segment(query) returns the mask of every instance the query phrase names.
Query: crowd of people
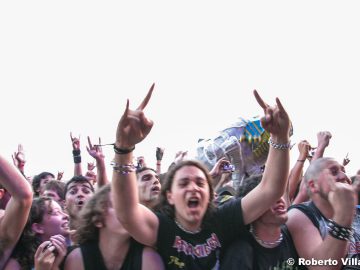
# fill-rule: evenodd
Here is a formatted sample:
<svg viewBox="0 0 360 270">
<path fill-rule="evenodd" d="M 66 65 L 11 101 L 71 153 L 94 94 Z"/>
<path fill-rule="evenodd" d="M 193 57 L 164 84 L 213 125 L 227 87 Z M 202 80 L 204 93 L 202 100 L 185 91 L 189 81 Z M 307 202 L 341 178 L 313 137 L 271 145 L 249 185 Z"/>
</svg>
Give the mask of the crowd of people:
<svg viewBox="0 0 360 270">
<path fill-rule="evenodd" d="M 70 179 L 63 180 L 63 173 L 40 172 L 33 177 L 27 177 L 24 169 L 26 162 L 22 146 L 12 155 L 13 165 L 0 155 L 0 269 L 34 269 L 38 270 L 75 269 L 117 269 L 151 270 L 172 269 L 210 270 L 224 269 L 360 269 L 360 211 L 357 207 L 360 188 L 360 178 L 356 175 L 350 177 L 344 172 L 349 159 L 340 162 L 323 156 L 332 136 L 328 131 L 317 132 L 318 145 L 314 148 L 305 140 L 298 142 L 299 158 L 290 169 L 290 147 L 291 120 L 278 97 L 274 106 L 269 106 L 255 90 L 253 95 L 264 113 L 260 125 L 270 134 L 268 155 L 262 174 L 246 176 L 238 190 L 233 187 L 231 177 L 231 161 L 225 157 L 218 160 L 214 167 L 210 170 L 199 160 L 187 158 L 186 151 L 179 151 L 171 165 L 165 172 L 161 165 L 165 148 L 156 147 L 156 163 L 153 167 L 146 163 L 146 158 L 133 156 L 135 146 L 144 141 L 152 129 L 153 121 L 146 116 L 145 109 L 149 103 L 154 89 L 153 85 L 137 109 L 131 109 L 128 102 L 115 131 L 114 152 L 111 163 L 113 169 L 110 181 L 100 140 L 94 145 L 88 136 L 87 152 L 96 162 L 87 164 L 87 172 L 83 171 L 81 155 L 80 138 L 70 134 L 74 164 L 74 176 Z M 305 172 L 305 163 L 309 163 Z"/>
</svg>

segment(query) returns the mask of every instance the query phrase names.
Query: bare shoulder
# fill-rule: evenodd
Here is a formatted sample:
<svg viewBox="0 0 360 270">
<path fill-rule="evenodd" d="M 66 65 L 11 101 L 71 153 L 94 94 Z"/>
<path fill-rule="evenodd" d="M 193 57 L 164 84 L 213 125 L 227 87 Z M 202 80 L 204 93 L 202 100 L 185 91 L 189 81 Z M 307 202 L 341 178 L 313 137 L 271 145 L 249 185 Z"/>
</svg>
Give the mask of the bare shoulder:
<svg viewBox="0 0 360 270">
<path fill-rule="evenodd" d="M 294 241 L 295 246 L 300 256 L 306 258 L 312 255 L 313 249 L 316 249 L 323 241 L 319 231 L 314 225 L 308 217 L 301 211 L 297 209 L 291 209 L 288 213 L 288 220 L 286 224 L 289 230 Z"/>
<path fill-rule="evenodd" d="M 142 255 L 142 270 L 161 270 L 165 269 L 164 266 L 162 259 L 158 253 L 157 251 L 150 247 L 144 247 Z"/>
<path fill-rule="evenodd" d="M 84 270 L 83 259 L 81 251 L 82 250 L 78 247 L 71 251 L 66 258 L 65 265 L 64 269 L 67 270 Z"/>
</svg>

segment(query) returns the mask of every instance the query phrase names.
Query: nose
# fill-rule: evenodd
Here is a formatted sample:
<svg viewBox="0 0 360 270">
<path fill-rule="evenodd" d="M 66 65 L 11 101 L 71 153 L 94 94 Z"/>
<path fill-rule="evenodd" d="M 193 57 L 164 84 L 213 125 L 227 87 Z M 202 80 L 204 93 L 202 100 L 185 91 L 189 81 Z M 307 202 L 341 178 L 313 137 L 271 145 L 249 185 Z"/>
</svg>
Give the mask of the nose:
<svg viewBox="0 0 360 270">
<path fill-rule="evenodd" d="M 61 219 L 66 220 L 68 221 L 69 219 L 69 215 L 67 213 L 63 212 L 62 211 L 63 218 Z"/>
<path fill-rule="evenodd" d="M 345 172 L 341 171 L 340 171 L 337 176 L 337 180 L 341 181 L 345 181 L 350 184 L 351 182 L 349 178 L 348 177 Z"/>
<path fill-rule="evenodd" d="M 194 191 L 198 191 L 199 189 L 199 187 L 195 181 L 190 181 L 189 188 L 189 189 L 193 191 L 194 189 Z"/>
</svg>

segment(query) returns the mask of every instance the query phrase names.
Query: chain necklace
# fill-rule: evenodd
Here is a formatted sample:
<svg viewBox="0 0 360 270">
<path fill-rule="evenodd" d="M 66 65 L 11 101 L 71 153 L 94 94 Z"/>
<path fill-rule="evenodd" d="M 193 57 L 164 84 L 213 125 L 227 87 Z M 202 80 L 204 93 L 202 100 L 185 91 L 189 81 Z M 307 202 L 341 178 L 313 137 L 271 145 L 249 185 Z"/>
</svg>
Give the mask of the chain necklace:
<svg viewBox="0 0 360 270">
<path fill-rule="evenodd" d="M 186 229 L 175 219 L 174 220 L 175 222 L 178 227 L 183 231 L 190 234 L 196 234 L 200 232 L 201 232 L 202 228 L 201 230 L 201 227 L 194 231 L 190 231 Z"/>
<path fill-rule="evenodd" d="M 267 247 L 272 248 L 277 246 L 281 243 L 283 239 L 283 235 L 281 231 L 279 238 L 273 242 L 265 241 L 261 239 L 257 236 L 252 224 L 250 226 L 250 230 L 249 230 L 252 235 L 259 244 L 265 247 Z"/>
</svg>

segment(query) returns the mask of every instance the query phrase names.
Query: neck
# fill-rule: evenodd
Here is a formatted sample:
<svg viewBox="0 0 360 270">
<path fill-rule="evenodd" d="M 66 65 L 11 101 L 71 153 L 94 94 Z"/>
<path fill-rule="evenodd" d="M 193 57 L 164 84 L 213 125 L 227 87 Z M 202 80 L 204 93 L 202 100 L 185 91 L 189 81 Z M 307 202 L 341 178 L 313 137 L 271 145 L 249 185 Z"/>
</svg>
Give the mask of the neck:
<svg viewBox="0 0 360 270">
<path fill-rule="evenodd" d="M 107 233 L 100 229 L 99 240 L 99 248 L 103 257 L 106 266 L 108 270 L 116 269 L 120 269 L 127 255 L 130 246 L 130 242 L 131 238 L 127 235 L 128 236 L 121 235 L 117 235 L 113 233 Z"/>
<path fill-rule="evenodd" d="M 282 241 L 282 237 L 281 226 L 273 224 L 265 224 L 258 222 L 254 222 L 256 223 L 251 224 L 251 229 L 250 231 L 253 236 L 257 242 L 261 245 L 265 247 L 274 247 L 278 246 L 281 242 Z"/>
<path fill-rule="evenodd" d="M 334 213 L 333 209 L 330 203 L 325 199 L 320 196 L 321 195 L 316 194 L 313 198 L 311 198 L 315 205 L 319 210 L 323 216 L 324 216 L 328 219 L 330 219 L 333 217 Z"/>
<path fill-rule="evenodd" d="M 174 220 L 177 226 L 182 230 L 187 233 L 194 234 L 199 233 L 201 230 L 201 225 L 199 224 L 184 224 L 184 222 L 179 221 L 176 217 L 175 220 Z"/>
</svg>

